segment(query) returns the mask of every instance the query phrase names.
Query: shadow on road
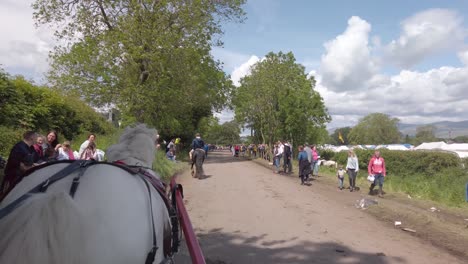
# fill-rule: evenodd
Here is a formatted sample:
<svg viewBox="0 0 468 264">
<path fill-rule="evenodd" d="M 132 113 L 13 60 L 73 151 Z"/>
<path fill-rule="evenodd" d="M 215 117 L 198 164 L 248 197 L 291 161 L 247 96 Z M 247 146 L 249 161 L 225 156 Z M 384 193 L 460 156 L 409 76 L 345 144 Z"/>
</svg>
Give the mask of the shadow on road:
<svg viewBox="0 0 468 264">
<path fill-rule="evenodd" d="M 332 242 L 316 243 L 308 241 L 298 241 L 296 237 L 279 240 L 268 240 L 266 234 L 258 236 L 248 236 L 244 235 L 239 231 L 232 233 L 225 233 L 220 228 L 207 231 L 197 231 L 200 243 L 205 255 L 206 261 L 209 264 L 242 263 L 339 263 L 385 264 L 388 263 L 409 263 L 402 258 L 386 256 L 384 252 L 367 253 L 355 251 L 346 246 Z M 186 249 L 185 247 L 178 256 L 178 263 L 190 263 Z"/>
<path fill-rule="evenodd" d="M 249 161 L 249 159 L 244 157 L 233 157 L 231 153 L 226 151 L 217 151 L 215 152 L 209 152 L 207 157 L 204 162 L 205 164 L 218 163 L 227 163 L 240 162 L 244 162 Z"/>
</svg>

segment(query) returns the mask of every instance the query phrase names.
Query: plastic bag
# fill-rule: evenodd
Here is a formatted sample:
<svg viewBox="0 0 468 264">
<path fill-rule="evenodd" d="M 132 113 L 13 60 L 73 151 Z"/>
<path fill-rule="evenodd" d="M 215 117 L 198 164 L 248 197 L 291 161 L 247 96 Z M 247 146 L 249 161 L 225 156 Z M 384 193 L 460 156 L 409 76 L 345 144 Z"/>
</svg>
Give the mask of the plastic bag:
<svg viewBox="0 0 468 264">
<path fill-rule="evenodd" d="M 375 180 L 375 179 L 374 175 L 368 175 L 367 180 L 371 182 L 374 182 Z"/>
</svg>

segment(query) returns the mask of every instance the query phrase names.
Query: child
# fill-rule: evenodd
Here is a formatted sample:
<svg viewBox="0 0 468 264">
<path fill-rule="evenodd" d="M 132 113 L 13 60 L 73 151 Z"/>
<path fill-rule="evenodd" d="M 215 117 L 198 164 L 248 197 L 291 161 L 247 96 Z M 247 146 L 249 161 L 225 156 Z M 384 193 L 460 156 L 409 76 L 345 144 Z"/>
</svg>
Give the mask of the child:
<svg viewBox="0 0 468 264">
<path fill-rule="evenodd" d="M 337 175 L 339 183 L 339 189 L 342 190 L 343 188 L 344 174 L 345 176 L 346 171 L 344 170 L 342 165 L 340 165 L 338 171 L 337 170 Z"/>
</svg>

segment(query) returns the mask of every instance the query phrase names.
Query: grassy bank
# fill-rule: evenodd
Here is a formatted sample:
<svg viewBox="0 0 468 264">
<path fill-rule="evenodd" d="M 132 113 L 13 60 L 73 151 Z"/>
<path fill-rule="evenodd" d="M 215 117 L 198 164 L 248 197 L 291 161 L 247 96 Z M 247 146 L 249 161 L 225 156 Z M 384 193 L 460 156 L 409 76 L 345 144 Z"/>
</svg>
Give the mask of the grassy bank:
<svg viewBox="0 0 468 264">
<path fill-rule="evenodd" d="M 432 171 L 429 173 L 418 173 L 413 171 L 410 173 L 404 173 L 402 171 L 391 173 L 385 178 L 384 191 L 388 193 L 396 193 L 408 195 L 414 198 L 425 200 L 433 201 L 446 206 L 468 208 L 468 202 L 465 201 L 465 187 L 468 182 L 468 170 L 460 166 L 450 167 Z M 336 177 L 336 169 L 322 166 L 321 165 L 319 175 L 323 176 L 327 183 L 338 185 Z M 362 193 L 367 193 L 370 184 L 367 180 L 367 170 L 361 169 L 358 174 L 356 185 L 360 187 Z M 298 168 L 297 161 L 293 161 L 293 172 L 290 177 L 297 177 L 298 173 Z M 268 165 L 267 161 L 260 159 L 255 159 L 256 162 L 259 162 L 273 170 L 274 166 Z M 347 175 L 345 181 L 345 186 L 349 185 Z"/>
<path fill-rule="evenodd" d="M 167 159 L 165 155 L 164 150 L 157 151 L 153 165 L 153 170 L 159 174 L 164 181 L 169 181 L 170 177 L 177 173 L 182 171 L 188 168 L 187 163 L 185 162 L 174 162 Z M 115 132 L 107 135 L 103 135 L 97 134 L 96 139 L 97 148 L 105 151 L 110 146 L 117 143 L 122 132 L 122 130 L 116 130 Z M 87 138 L 89 134 L 81 134 L 74 139 L 72 143 L 72 149 L 78 151 L 81 145 Z M 2 181 L 4 172 L 3 169 L 0 169 L 0 182 Z M 62 143 L 63 139 L 59 142 Z M 7 158 L 7 156 L 4 157 Z"/>
<path fill-rule="evenodd" d="M 423 174 L 400 174 L 396 175 L 392 174 L 387 176 L 384 183 L 384 191 L 392 193 L 400 193 L 409 195 L 414 198 L 433 201 L 445 205 L 452 207 L 468 207 L 468 204 L 465 200 L 465 186 L 468 181 L 468 175 L 467 171 L 461 168 L 456 167 L 454 168 L 447 168 L 433 174 L 429 177 Z M 360 171 L 358 174 L 356 185 L 361 187 L 363 192 L 367 192 L 370 184 L 367 180 L 367 171 Z M 320 174 L 331 179 L 335 179 L 335 169 L 321 167 Z M 345 186 L 348 186 L 347 177 L 345 178 Z"/>
</svg>

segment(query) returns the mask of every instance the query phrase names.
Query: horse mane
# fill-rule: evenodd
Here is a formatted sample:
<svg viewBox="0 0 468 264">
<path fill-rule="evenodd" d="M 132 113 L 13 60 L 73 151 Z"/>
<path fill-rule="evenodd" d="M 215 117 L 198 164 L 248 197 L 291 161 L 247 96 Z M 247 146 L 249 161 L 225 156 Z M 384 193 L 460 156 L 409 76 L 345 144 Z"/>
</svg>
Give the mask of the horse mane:
<svg viewBox="0 0 468 264">
<path fill-rule="evenodd" d="M 144 124 L 139 124 L 134 127 L 127 127 L 124 131 L 119 140 L 119 143 L 111 146 L 107 149 L 106 153 L 108 161 L 114 162 L 115 161 L 122 161 L 129 165 L 137 165 L 151 168 L 155 155 L 156 148 L 155 144 L 157 133 L 156 129 L 149 128 Z"/>
</svg>

